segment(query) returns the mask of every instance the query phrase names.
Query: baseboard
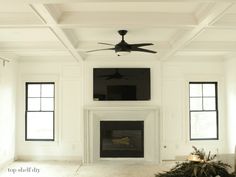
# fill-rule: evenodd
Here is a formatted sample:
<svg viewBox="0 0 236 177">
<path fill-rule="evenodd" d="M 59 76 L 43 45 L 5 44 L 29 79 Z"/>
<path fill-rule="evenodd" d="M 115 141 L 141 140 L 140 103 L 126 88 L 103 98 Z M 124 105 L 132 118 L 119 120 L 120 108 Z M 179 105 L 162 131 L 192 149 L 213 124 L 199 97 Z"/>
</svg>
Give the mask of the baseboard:
<svg viewBox="0 0 236 177">
<path fill-rule="evenodd" d="M 0 162 L 0 170 L 1 170 L 13 162 L 14 162 L 14 158 L 10 158 L 12 159 L 7 159 L 2 162 Z"/>
<path fill-rule="evenodd" d="M 78 156 L 38 156 L 24 155 L 20 155 L 16 157 L 16 160 L 21 161 L 76 161 L 80 162 L 82 161 L 82 157 Z"/>
</svg>

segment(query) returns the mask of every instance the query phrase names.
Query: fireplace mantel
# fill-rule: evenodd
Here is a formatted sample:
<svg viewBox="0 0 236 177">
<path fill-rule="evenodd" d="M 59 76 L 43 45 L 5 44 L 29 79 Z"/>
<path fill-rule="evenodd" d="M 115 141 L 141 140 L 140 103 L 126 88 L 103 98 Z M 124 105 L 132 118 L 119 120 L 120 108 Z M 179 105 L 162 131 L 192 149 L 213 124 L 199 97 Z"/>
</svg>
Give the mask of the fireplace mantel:
<svg viewBox="0 0 236 177">
<path fill-rule="evenodd" d="M 86 110 L 89 111 L 94 111 L 98 110 L 96 111 L 111 110 L 132 110 L 130 111 L 135 110 L 153 110 L 157 111 L 158 110 L 158 106 L 126 106 L 122 105 L 124 106 L 85 106 L 84 108 L 85 112 Z"/>
<path fill-rule="evenodd" d="M 156 106 L 96 106 L 86 106 L 84 109 L 83 130 L 83 140 L 84 144 L 83 157 L 83 163 L 92 163 L 102 159 L 100 157 L 100 125 L 100 121 L 108 120 L 112 121 L 113 120 L 144 120 L 144 156 L 143 160 L 158 163 L 160 162 L 160 124 L 158 107 Z"/>
</svg>

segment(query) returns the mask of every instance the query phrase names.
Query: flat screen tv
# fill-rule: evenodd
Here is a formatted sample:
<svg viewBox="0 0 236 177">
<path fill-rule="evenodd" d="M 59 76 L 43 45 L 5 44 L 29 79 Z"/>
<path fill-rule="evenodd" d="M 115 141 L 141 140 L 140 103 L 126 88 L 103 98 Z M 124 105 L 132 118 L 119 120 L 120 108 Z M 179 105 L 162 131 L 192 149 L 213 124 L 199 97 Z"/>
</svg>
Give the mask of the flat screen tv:
<svg viewBox="0 0 236 177">
<path fill-rule="evenodd" d="M 150 100 L 150 68 L 94 68 L 93 71 L 93 98 L 95 101 L 108 100 L 120 101 L 139 100 Z"/>
</svg>

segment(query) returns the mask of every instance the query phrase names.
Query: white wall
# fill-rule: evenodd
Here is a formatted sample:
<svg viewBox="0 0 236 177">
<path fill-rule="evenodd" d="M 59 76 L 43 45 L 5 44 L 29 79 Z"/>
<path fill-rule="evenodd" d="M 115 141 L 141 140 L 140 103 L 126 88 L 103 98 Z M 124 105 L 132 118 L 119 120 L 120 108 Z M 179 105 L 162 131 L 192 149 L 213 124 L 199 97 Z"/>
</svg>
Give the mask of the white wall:
<svg viewBox="0 0 236 177">
<path fill-rule="evenodd" d="M 8 63 L 7 62 L 5 67 L 3 67 L 1 60 L 0 63 L 0 167 L 6 163 L 7 163 L 14 160 L 15 150 L 15 131 L 16 101 L 16 82 L 17 64 L 12 59 L 12 61 Z"/>
<path fill-rule="evenodd" d="M 230 58 L 232 59 L 228 59 L 225 63 L 225 67 L 226 85 L 226 96 L 227 116 L 227 144 L 228 150 L 230 153 L 234 153 L 234 151 L 236 144 L 236 101 L 236 58 Z"/>
<path fill-rule="evenodd" d="M 158 61 L 153 57 L 141 56 L 133 58 L 129 56 L 123 57 L 117 57 L 106 59 L 98 56 L 89 58 L 81 65 L 76 63 L 50 62 L 52 63 L 42 62 L 21 62 L 19 68 L 18 112 L 17 125 L 17 154 L 18 158 L 29 158 L 68 159 L 76 159 L 81 158 L 83 148 L 82 135 L 83 128 L 82 126 L 83 106 L 127 106 L 145 106 L 149 105 L 158 106 L 160 110 L 161 132 L 161 155 L 162 159 L 174 159 L 176 155 L 185 155 L 192 151 L 191 145 L 194 145 L 200 148 L 204 148 L 213 152 L 226 152 L 226 127 L 224 100 L 224 69 L 223 62 L 219 60 L 213 61 L 197 61 L 181 61 L 175 62 L 170 60 L 169 62 Z M 92 91 L 93 76 L 92 72 L 94 67 L 151 67 L 151 101 L 93 101 Z M 57 85 L 56 96 L 56 142 L 24 142 L 24 107 L 25 103 L 24 88 L 25 81 L 49 81 L 55 81 Z M 218 81 L 219 87 L 218 91 L 219 97 L 220 140 L 214 141 L 198 141 L 190 142 L 188 135 L 189 130 L 188 123 L 188 81 Z"/>
<path fill-rule="evenodd" d="M 33 62 L 21 62 L 19 65 L 19 78 L 18 101 L 17 133 L 17 149 L 16 154 L 18 159 L 33 159 L 74 160 L 80 160 L 82 152 L 81 126 L 82 108 L 83 99 L 82 92 L 82 66 L 75 62 L 40 62 L 37 61 Z M 25 82 L 38 81 L 52 81 L 56 83 L 55 107 L 55 142 L 25 141 L 25 113 L 24 115 L 25 107 Z"/>
<path fill-rule="evenodd" d="M 226 141 L 225 143 L 226 135 L 226 131 L 225 127 L 226 123 L 225 117 L 224 84 L 224 73 L 223 62 L 219 61 L 203 61 L 199 58 L 200 61 L 175 61 L 164 62 L 162 68 L 163 66 L 162 99 L 161 112 L 163 133 L 161 138 L 162 140 L 162 155 L 163 159 L 173 159 L 177 155 L 187 155 L 194 150 L 192 148 L 193 145 L 199 148 L 203 148 L 208 151 L 209 149 L 213 153 L 221 153 L 226 151 Z M 188 85 L 189 81 L 218 81 L 218 91 L 219 125 L 219 140 L 189 141 L 189 119 L 188 110 L 189 102 L 188 97 L 189 89 Z"/>
</svg>

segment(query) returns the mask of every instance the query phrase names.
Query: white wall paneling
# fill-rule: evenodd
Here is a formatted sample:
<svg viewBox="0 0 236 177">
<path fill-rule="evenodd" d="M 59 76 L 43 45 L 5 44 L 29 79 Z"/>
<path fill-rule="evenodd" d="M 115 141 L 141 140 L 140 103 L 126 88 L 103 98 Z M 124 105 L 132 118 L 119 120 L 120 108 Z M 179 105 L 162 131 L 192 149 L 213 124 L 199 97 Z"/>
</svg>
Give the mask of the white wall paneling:
<svg viewBox="0 0 236 177">
<path fill-rule="evenodd" d="M 16 111 L 17 107 L 16 104 L 17 82 L 17 67 L 18 63 L 13 60 L 12 60 L 8 63 L 6 63 L 5 68 L 1 63 L 0 66 L 0 167 L 5 164 L 14 160 L 15 154 L 15 136 L 16 132 L 15 131 Z"/>
<path fill-rule="evenodd" d="M 226 124 L 224 106 L 224 78 L 223 80 L 224 72 L 223 65 L 221 60 L 214 61 L 197 61 L 195 57 L 192 61 L 183 60 L 178 62 L 172 61 L 161 62 L 149 57 L 144 61 L 137 58 L 124 58 L 117 60 L 117 57 L 111 58 L 112 62 L 102 57 L 92 57 L 84 61 L 83 65 L 79 64 L 74 65 L 63 62 L 54 63 L 54 62 L 35 63 L 26 61 L 20 63 L 20 72 L 19 76 L 22 81 L 32 78 L 37 78 L 41 80 L 45 80 L 56 79 L 58 96 L 57 101 L 57 133 L 56 141 L 52 143 L 38 142 L 25 142 L 23 137 L 24 133 L 23 127 L 24 117 L 24 92 L 22 82 L 19 87 L 20 94 L 18 95 L 19 111 L 18 121 L 17 125 L 18 129 L 17 142 L 17 154 L 19 157 L 44 156 L 54 156 L 50 158 L 58 158 L 58 156 L 68 158 L 76 157 L 78 159 L 84 156 L 83 149 L 84 122 L 83 107 L 102 107 L 106 108 L 111 107 L 136 107 L 157 106 L 160 111 L 160 139 L 159 143 L 160 147 L 160 160 L 172 160 L 179 155 L 185 155 L 192 151 L 191 146 L 194 145 L 217 152 L 226 152 L 225 142 L 226 136 L 224 127 Z M 151 101 L 93 101 L 93 68 L 97 67 L 146 67 L 151 68 Z M 189 141 L 188 110 L 188 81 L 211 81 L 219 81 L 219 95 L 220 131 L 220 140 L 214 141 Z M 36 151 L 37 147 L 41 147 L 42 151 Z"/>
<path fill-rule="evenodd" d="M 37 64 L 35 65 L 31 63 L 21 63 L 20 66 L 19 75 L 20 79 L 18 101 L 19 105 L 18 110 L 19 114 L 17 124 L 17 159 L 56 159 L 63 160 L 67 159 L 80 160 L 81 158 L 81 130 L 80 123 L 82 114 L 80 108 L 83 102 L 82 89 L 81 91 L 82 85 L 81 74 L 82 67 L 68 63 L 45 63 Z M 55 141 L 53 142 L 44 142 L 36 141 L 38 142 L 28 141 L 24 141 L 24 127 L 25 117 L 24 113 L 25 97 L 25 82 L 36 82 L 46 82 L 48 81 L 55 82 L 55 88 L 56 86 L 55 94 Z"/>
<path fill-rule="evenodd" d="M 225 75 L 226 82 L 226 93 L 225 91 L 226 103 L 227 113 L 226 117 L 227 117 L 226 121 L 227 121 L 226 125 L 227 137 L 227 149 L 230 153 L 234 153 L 236 144 L 236 137 L 234 136 L 232 136 L 236 134 L 235 124 L 236 126 L 236 118 L 235 120 L 236 112 L 235 106 L 236 104 L 236 69 L 235 71 L 236 64 L 235 57 L 231 57 L 226 61 L 225 66 L 226 77 Z"/>
<path fill-rule="evenodd" d="M 161 113 L 161 117 L 163 130 L 161 140 L 161 151 L 164 159 L 173 160 L 176 155 L 186 155 L 192 151 L 192 145 L 200 147 L 213 152 L 226 152 L 226 141 L 225 127 L 226 123 L 225 114 L 224 79 L 224 72 L 222 62 L 188 62 L 169 62 L 163 63 L 162 96 Z M 189 102 L 188 98 L 189 90 L 188 83 L 191 81 L 218 81 L 218 91 L 219 125 L 219 140 L 213 141 L 212 140 L 206 141 L 190 141 L 189 138 Z"/>
</svg>

